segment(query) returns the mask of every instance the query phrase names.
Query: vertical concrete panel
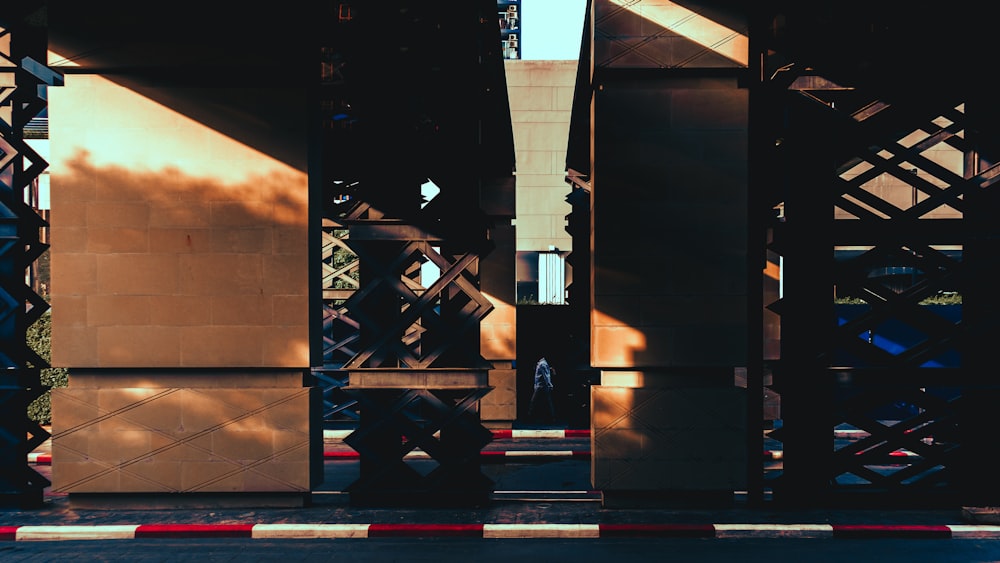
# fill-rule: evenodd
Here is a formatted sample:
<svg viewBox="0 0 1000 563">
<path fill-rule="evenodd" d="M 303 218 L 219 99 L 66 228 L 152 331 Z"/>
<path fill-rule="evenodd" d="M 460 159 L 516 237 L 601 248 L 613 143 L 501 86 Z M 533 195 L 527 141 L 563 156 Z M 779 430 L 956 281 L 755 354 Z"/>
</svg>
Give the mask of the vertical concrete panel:
<svg viewBox="0 0 1000 563">
<path fill-rule="evenodd" d="M 734 79 L 664 79 L 608 81 L 597 91 L 595 104 L 594 221 L 592 347 L 592 365 L 603 368 L 711 366 L 738 366 L 746 363 L 746 305 L 747 95 Z M 699 305 L 686 307 L 662 307 L 686 300 Z"/>
</svg>

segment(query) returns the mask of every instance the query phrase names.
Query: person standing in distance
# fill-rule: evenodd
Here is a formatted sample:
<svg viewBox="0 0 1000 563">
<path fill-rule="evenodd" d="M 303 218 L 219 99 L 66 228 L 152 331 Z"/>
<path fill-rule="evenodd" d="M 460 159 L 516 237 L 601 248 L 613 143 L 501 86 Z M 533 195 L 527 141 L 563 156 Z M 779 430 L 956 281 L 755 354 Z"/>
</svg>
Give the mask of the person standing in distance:
<svg viewBox="0 0 1000 563">
<path fill-rule="evenodd" d="M 555 421 L 555 411 L 552 399 L 552 390 L 553 388 L 552 377 L 555 373 L 555 371 L 543 355 L 536 363 L 534 377 L 534 388 L 529 407 L 529 418 L 533 420 L 540 420 L 541 422 L 552 423 Z M 544 408 L 545 412 L 539 415 L 538 408 Z"/>
</svg>

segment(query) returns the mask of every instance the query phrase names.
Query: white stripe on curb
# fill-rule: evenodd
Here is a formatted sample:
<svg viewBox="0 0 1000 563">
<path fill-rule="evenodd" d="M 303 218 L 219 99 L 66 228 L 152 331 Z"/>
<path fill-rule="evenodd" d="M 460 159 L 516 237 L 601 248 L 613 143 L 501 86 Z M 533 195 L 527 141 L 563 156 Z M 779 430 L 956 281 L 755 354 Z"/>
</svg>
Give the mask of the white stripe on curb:
<svg viewBox="0 0 1000 563">
<path fill-rule="evenodd" d="M 483 524 L 483 537 L 497 539 L 544 538 L 600 538 L 600 526 L 596 524 Z"/>
<path fill-rule="evenodd" d="M 826 524 L 715 524 L 716 538 L 775 537 L 833 538 L 833 526 Z"/>
<path fill-rule="evenodd" d="M 503 454 L 507 457 L 522 457 L 545 456 L 561 456 L 572 457 L 575 453 L 570 450 L 548 450 L 544 451 L 524 450 L 508 450 Z"/>
<path fill-rule="evenodd" d="M 312 538 L 328 539 L 347 538 L 367 538 L 370 525 L 366 524 L 257 524 L 252 527 L 252 539 L 279 539 Z"/>
<path fill-rule="evenodd" d="M 533 430 L 529 429 L 516 429 L 511 431 L 512 434 L 512 438 L 518 439 L 525 438 L 564 438 L 566 431 L 562 429 L 537 429 Z"/>
<path fill-rule="evenodd" d="M 96 540 L 119 539 L 133 539 L 138 525 L 97 525 L 91 526 L 69 525 L 38 525 L 34 526 L 21 526 L 16 530 L 16 541 L 44 541 L 67 540 Z"/>
<path fill-rule="evenodd" d="M 951 525 L 947 526 L 950 530 L 953 538 L 979 538 L 994 539 L 1000 536 L 1000 526 L 992 525 Z"/>
</svg>

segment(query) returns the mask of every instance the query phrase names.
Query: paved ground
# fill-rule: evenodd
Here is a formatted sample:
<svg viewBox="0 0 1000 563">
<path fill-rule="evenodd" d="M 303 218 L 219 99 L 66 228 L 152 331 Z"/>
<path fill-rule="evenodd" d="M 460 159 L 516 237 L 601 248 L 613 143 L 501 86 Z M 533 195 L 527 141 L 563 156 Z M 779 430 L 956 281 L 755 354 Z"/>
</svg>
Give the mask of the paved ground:
<svg viewBox="0 0 1000 563">
<path fill-rule="evenodd" d="M 1000 539 L 1000 526 L 994 525 L 994 512 L 982 511 L 972 514 L 959 509 L 922 510 L 802 509 L 744 505 L 737 496 L 731 506 L 707 507 L 605 508 L 598 490 L 575 495 L 548 494 L 508 495 L 497 494 L 486 506 L 471 508 L 370 508 L 351 506 L 348 494 L 335 490 L 314 491 L 308 506 L 295 508 L 239 509 L 198 508 L 180 509 L 98 510 L 76 508 L 66 496 L 48 492 L 41 508 L 0 508 L 0 539 L 17 541 L 32 540 L 185 537 L 305 538 L 310 537 L 392 537 L 455 536 L 529 538 L 546 537 L 798 537 L 843 538 L 874 537 L 911 537 Z M 567 437 L 549 434 L 520 437 L 535 440 L 536 452 L 548 449 L 539 440 Z M 589 462 L 574 461 L 577 465 L 570 472 L 588 472 Z M 45 445 L 37 451 L 36 462 L 44 469 Z M 346 462 L 328 457 L 328 472 L 341 470 L 332 465 Z M 567 471 L 555 463 L 550 471 Z M 328 436 L 328 443 L 336 442 L 338 436 Z M 329 446 L 328 451 L 344 451 Z"/>
</svg>

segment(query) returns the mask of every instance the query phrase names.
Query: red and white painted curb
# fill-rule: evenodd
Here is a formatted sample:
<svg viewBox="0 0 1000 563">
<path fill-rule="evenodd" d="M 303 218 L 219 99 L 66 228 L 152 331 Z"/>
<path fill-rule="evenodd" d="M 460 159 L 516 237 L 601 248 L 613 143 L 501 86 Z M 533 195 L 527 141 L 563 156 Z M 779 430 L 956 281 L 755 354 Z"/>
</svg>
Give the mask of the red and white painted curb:
<svg viewBox="0 0 1000 563">
<path fill-rule="evenodd" d="M 504 451 L 486 450 L 481 452 L 482 461 L 488 463 L 501 463 L 517 458 L 520 462 L 533 458 L 539 460 L 546 458 L 589 459 L 591 455 L 589 451 L 575 450 L 553 450 L 545 451 L 511 450 Z M 550 439 L 589 438 L 591 433 L 590 429 L 496 429 L 491 431 L 494 439 Z M 360 455 L 354 451 L 326 451 L 323 456 L 327 459 L 357 459 Z M 46 465 L 51 464 L 51 453 L 28 453 L 29 464 Z M 324 430 L 324 439 L 333 441 L 345 439 L 353 430 Z M 836 430 L 837 437 L 856 439 L 866 436 L 866 431 Z M 763 460 L 783 460 L 783 452 L 779 450 L 764 450 Z M 918 455 L 901 449 L 888 455 L 892 457 L 909 457 Z M 411 459 L 429 458 L 428 454 L 418 451 L 407 454 L 406 458 Z"/>
<path fill-rule="evenodd" d="M 438 524 L 178 524 L 106 525 L 44 525 L 0 526 L 0 540 L 15 541 L 105 540 L 120 539 L 235 538 L 258 539 L 326 539 L 416 537 L 474 537 L 488 539 L 556 538 L 612 538 L 635 537 L 688 538 L 766 538 L 925 539 L 1000 539 L 1000 526 L 986 525 L 847 525 L 813 524 L 564 524 L 543 523 Z"/>
<path fill-rule="evenodd" d="M 584 450 L 488 450 L 480 452 L 480 461 L 484 463 L 503 463 L 515 461 L 525 462 L 547 460 L 554 458 L 584 460 L 590 460 L 592 452 Z M 352 460 L 361 459 L 358 451 L 324 451 L 324 458 L 331 460 Z M 29 453 L 28 458 L 29 464 L 44 465 L 52 465 L 52 455 L 45 453 Z M 781 460 L 783 452 L 779 451 L 763 451 L 764 460 Z M 405 455 L 403 459 L 431 459 L 426 452 L 414 451 Z"/>
<path fill-rule="evenodd" d="M 539 460 L 545 458 L 581 459 L 589 460 L 591 455 L 589 451 L 557 450 L 536 451 L 532 450 L 489 450 L 480 452 L 480 461 L 484 463 L 501 463 L 508 462 L 515 458 L 521 461 Z M 323 453 L 325 459 L 335 459 L 348 460 L 361 459 L 358 451 L 327 451 Z M 404 455 L 403 459 L 431 459 L 430 455 L 422 451 L 413 451 Z"/>
<path fill-rule="evenodd" d="M 46 465 L 50 465 L 52 460 L 50 453 L 28 453 L 28 464 Z"/>
<path fill-rule="evenodd" d="M 555 439 L 578 438 L 589 438 L 591 434 L 590 429 L 495 429 L 491 431 L 494 439 Z M 331 440 L 344 439 L 355 430 L 348 429 L 332 430 L 328 429 L 323 432 L 324 439 Z"/>
</svg>

